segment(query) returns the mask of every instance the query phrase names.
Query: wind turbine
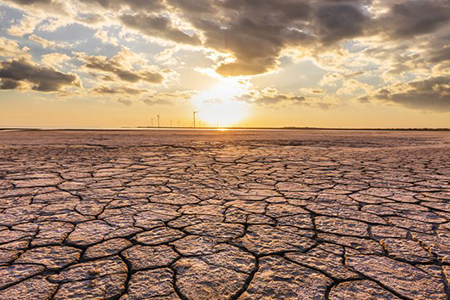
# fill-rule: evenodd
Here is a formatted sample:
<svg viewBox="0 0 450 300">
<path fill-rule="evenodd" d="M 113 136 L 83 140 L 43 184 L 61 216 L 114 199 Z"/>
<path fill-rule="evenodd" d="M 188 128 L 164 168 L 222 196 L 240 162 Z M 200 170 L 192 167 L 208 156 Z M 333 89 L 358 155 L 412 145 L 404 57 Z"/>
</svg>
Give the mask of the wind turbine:
<svg viewBox="0 0 450 300">
<path fill-rule="evenodd" d="M 197 111 L 193 111 L 193 124 L 194 130 L 196 127 L 196 114 L 199 112 Z"/>
</svg>

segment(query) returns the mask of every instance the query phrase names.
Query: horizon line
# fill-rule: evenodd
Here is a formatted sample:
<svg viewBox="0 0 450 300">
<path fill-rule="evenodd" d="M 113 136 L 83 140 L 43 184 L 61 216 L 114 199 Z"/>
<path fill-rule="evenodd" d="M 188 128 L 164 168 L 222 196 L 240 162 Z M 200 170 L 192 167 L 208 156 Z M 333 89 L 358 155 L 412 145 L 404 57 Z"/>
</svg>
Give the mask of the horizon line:
<svg viewBox="0 0 450 300">
<path fill-rule="evenodd" d="M 105 127 L 69 127 L 59 126 L 61 127 L 53 126 L 29 126 L 25 127 L 0 127 L 0 132 L 3 131 L 114 131 L 118 130 L 122 131 L 133 130 L 190 130 L 262 130 L 309 130 L 352 131 L 450 131 L 450 127 L 370 127 L 358 127 L 354 128 L 350 127 L 311 127 L 307 126 L 299 127 L 295 126 L 273 127 L 259 127 L 255 126 L 249 127 L 244 126 L 234 127 L 225 126 L 223 127 L 193 127 L 163 126 L 157 127 L 153 126 L 139 126 Z"/>
</svg>

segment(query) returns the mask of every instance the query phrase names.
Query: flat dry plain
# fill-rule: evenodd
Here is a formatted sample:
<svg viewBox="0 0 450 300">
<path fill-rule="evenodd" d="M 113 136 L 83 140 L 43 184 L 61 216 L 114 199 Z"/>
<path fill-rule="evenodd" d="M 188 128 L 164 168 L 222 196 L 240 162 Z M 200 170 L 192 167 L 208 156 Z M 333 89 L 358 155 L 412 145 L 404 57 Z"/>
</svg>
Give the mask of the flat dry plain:
<svg viewBox="0 0 450 300">
<path fill-rule="evenodd" d="M 450 132 L 290 131 L 17 131 L 0 133 L 0 299 L 121 299 L 409 299 L 449 299 L 450 253 Z"/>
</svg>

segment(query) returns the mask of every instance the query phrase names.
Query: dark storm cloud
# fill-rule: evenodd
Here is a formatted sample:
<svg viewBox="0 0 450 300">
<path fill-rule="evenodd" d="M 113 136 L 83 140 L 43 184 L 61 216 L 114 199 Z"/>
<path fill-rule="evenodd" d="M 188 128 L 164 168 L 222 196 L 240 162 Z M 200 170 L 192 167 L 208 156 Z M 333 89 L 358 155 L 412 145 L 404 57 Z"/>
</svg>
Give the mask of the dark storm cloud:
<svg viewBox="0 0 450 300">
<path fill-rule="evenodd" d="M 21 5 L 29 5 L 38 4 L 36 5 L 42 4 L 47 5 L 52 3 L 52 0 L 8 0 L 11 2 Z"/>
<path fill-rule="evenodd" d="M 79 78 L 76 75 L 63 73 L 51 67 L 42 67 L 35 64 L 24 59 L 19 60 L 0 62 L 0 79 L 2 79 L 2 89 L 14 89 L 19 87 L 21 82 L 27 82 L 32 84 L 32 89 L 37 91 L 48 92 L 57 91 L 66 86 L 80 86 Z"/>
<path fill-rule="evenodd" d="M 428 55 L 429 61 L 433 63 L 437 63 L 445 61 L 450 61 L 450 41 L 449 43 L 441 48 L 435 49 L 430 50 L 429 54 Z"/>
<path fill-rule="evenodd" d="M 362 35 L 365 24 L 368 24 L 370 17 L 362 12 L 361 8 L 357 6 L 346 4 L 342 5 L 326 5 L 319 8 L 316 13 L 316 29 L 321 39 L 326 45 L 344 39 Z"/>
<path fill-rule="evenodd" d="M 408 0 L 391 6 L 390 11 L 385 17 L 380 19 L 379 21 L 385 29 L 391 35 L 396 38 L 406 38 L 431 33 L 443 26 L 449 23 L 450 17 L 450 1 L 446 0 Z"/>
<path fill-rule="evenodd" d="M 364 36 L 368 37 L 384 33 L 387 39 L 408 39 L 415 36 L 433 33 L 449 23 L 450 15 L 450 0 L 403 0 L 389 1 L 353 0 L 317 0 L 313 1 L 291 0 L 225 0 L 221 1 L 199 0 L 195 1 L 181 0 L 167 0 L 174 10 L 181 13 L 195 28 L 203 33 L 205 46 L 223 52 L 231 53 L 236 61 L 220 64 L 217 69 L 218 73 L 231 76 L 261 74 L 277 68 L 278 59 L 284 49 L 288 48 L 307 49 L 317 53 L 330 47 L 337 46 L 342 41 Z M 376 16 L 371 14 L 371 5 L 376 5 L 378 9 L 383 8 L 388 12 Z M 446 58 L 448 53 L 436 54 L 436 59 Z"/>
<path fill-rule="evenodd" d="M 151 15 L 143 13 L 134 15 L 130 14 L 122 15 L 120 18 L 123 24 L 130 28 L 135 29 L 146 35 L 154 37 L 160 38 L 182 44 L 199 45 L 201 44 L 200 38 L 196 35 L 191 36 L 178 29 L 173 26 L 172 22 L 168 18 L 156 15 Z"/>
<path fill-rule="evenodd" d="M 214 9 L 214 8 L 211 2 L 207 0 L 168 0 L 167 2 L 174 8 L 186 13 L 198 13 L 196 14 L 205 13 L 212 13 Z"/>
<path fill-rule="evenodd" d="M 298 45 L 307 43 L 309 38 L 302 30 L 307 21 L 311 11 L 311 7 L 307 1 L 278 0 L 257 1 L 253 0 L 201 1 L 194 6 L 185 1 L 172 0 L 168 2 L 181 11 L 183 15 L 194 27 L 202 32 L 205 38 L 204 45 L 222 52 L 232 53 L 235 58 L 234 62 L 220 65 L 217 70 L 221 75 L 251 75 L 264 73 L 276 67 L 279 54 L 288 45 Z"/>
<path fill-rule="evenodd" d="M 375 96 L 376 99 L 384 100 L 405 106 L 413 109 L 437 111 L 450 111 L 450 76 L 441 76 L 423 80 L 400 84 L 393 87 L 380 90 Z"/>
<path fill-rule="evenodd" d="M 114 74 L 119 80 L 135 83 L 141 81 L 143 81 L 154 84 L 161 84 L 164 80 L 164 76 L 157 71 L 147 70 L 131 70 L 124 66 L 118 58 L 118 57 L 109 58 L 101 56 L 90 56 L 78 54 L 78 59 L 84 62 L 84 67 L 92 70 L 96 70 L 104 72 Z M 110 82 L 114 78 L 108 77 Z"/>
<path fill-rule="evenodd" d="M 306 19 L 310 15 L 311 9 L 310 1 L 294 0 L 268 0 L 264 1 L 254 0 L 228 0 L 222 2 L 222 7 L 236 11 L 245 11 L 251 13 L 253 18 L 264 18 L 265 15 L 268 20 L 275 19 L 279 22 L 281 17 L 288 21 Z"/>
<path fill-rule="evenodd" d="M 104 8 L 109 9 L 115 9 L 123 7 L 128 7 L 137 11 L 143 10 L 148 11 L 158 11 L 164 8 L 164 0 L 79 0 L 80 2 L 84 2 L 88 4 L 97 4 Z"/>
<path fill-rule="evenodd" d="M 9 90 L 16 89 L 20 87 L 20 82 L 15 80 L 7 79 L 2 79 L 0 88 L 4 90 Z"/>
<path fill-rule="evenodd" d="M 217 72 L 226 76 L 249 75 L 261 74 L 276 68 L 278 63 L 278 59 L 284 49 L 291 47 L 302 49 L 319 45 L 330 46 L 342 40 L 363 35 L 365 26 L 369 26 L 371 15 L 362 8 L 370 2 L 365 0 L 330 1 L 320 0 L 315 1 L 299 0 L 235 0 L 213 1 L 201 0 L 197 1 L 177 0 L 168 0 L 168 3 L 197 29 L 203 33 L 205 46 L 223 52 L 231 53 L 234 57 L 235 61 L 218 65 Z"/>
</svg>

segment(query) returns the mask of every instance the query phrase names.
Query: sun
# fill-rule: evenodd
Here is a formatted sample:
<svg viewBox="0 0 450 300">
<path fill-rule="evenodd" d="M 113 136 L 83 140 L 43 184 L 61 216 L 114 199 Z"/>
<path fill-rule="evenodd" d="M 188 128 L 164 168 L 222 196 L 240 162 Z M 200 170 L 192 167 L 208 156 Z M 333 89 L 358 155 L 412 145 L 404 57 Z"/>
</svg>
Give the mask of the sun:
<svg viewBox="0 0 450 300">
<path fill-rule="evenodd" d="M 198 111 L 197 115 L 199 120 L 205 123 L 205 126 L 218 127 L 236 126 L 240 122 L 248 115 L 249 105 L 245 102 L 238 99 L 238 97 L 246 91 L 247 85 L 236 79 L 226 78 L 222 78 L 219 82 L 211 88 L 199 94 L 192 99 L 192 103 L 196 111 Z"/>
</svg>

